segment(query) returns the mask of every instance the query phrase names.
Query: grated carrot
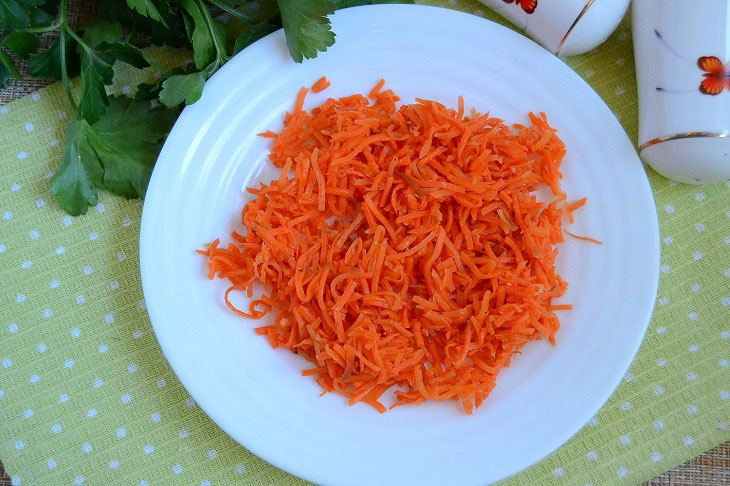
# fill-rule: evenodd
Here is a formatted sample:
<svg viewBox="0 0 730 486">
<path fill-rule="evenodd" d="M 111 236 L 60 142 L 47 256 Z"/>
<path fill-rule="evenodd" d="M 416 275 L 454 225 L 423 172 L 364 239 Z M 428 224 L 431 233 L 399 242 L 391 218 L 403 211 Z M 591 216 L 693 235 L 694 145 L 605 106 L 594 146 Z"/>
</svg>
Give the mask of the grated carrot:
<svg viewBox="0 0 730 486">
<path fill-rule="evenodd" d="M 560 321 L 554 311 L 572 308 L 551 303 L 566 292 L 567 285 L 556 272 L 557 244 L 563 240 L 562 220 L 586 201 L 569 202 L 560 188 L 560 165 L 566 149 L 544 114 L 529 114 L 530 125 L 507 126 L 498 118 L 465 111 L 462 97 L 456 111 L 429 99 L 398 106 L 399 98 L 380 81 L 367 96 L 357 95 L 328 100 L 308 113 L 302 109 L 307 90 L 302 88 L 280 134 L 267 131 L 260 135 L 274 138 L 269 161 L 283 170 L 278 179 L 247 190 L 255 197 L 243 208 L 242 221 L 247 234 L 233 233 L 233 241 L 225 248 L 218 239 L 199 252 L 209 257 L 209 278 L 226 278 L 232 281 L 224 300 L 234 313 L 258 319 L 274 311 L 274 321 L 256 329 L 274 348 L 283 347 L 305 358 L 313 366 L 301 374 L 314 376 L 325 392 L 339 392 L 353 404 L 361 401 L 385 412 L 379 397 L 395 386 L 393 406 L 454 399 L 468 413 L 483 403 L 495 385 L 498 373 L 527 342 L 544 338 L 554 344 Z M 255 281 L 263 285 L 265 294 L 245 311 L 236 309 L 228 295 L 237 290 L 251 295 Z M 538 201 L 533 191 L 542 185 L 552 190 L 553 202 Z M 330 84 L 324 77 L 311 87 L 316 93 Z"/>
<path fill-rule="evenodd" d="M 314 93 L 319 93 L 323 91 L 329 87 L 331 85 L 327 78 L 323 76 L 319 79 L 312 85 L 311 90 Z"/>
<path fill-rule="evenodd" d="M 600 245 L 603 245 L 602 241 L 590 237 L 584 236 L 580 236 L 572 233 L 567 230 L 564 230 L 566 234 L 576 239 L 586 241 Z"/>
</svg>

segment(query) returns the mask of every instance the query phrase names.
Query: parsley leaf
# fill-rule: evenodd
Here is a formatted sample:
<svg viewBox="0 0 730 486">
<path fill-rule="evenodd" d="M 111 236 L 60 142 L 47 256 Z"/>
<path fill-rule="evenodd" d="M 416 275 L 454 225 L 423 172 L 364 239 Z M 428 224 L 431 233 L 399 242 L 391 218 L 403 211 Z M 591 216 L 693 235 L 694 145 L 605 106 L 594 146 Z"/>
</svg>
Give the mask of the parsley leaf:
<svg viewBox="0 0 730 486">
<path fill-rule="evenodd" d="M 135 100 L 140 101 L 144 100 L 149 101 L 157 99 L 162 88 L 163 82 L 174 75 L 183 74 L 187 72 L 191 72 L 192 64 L 190 64 L 187 71 L 177 67 L 162 75 L 155 81 L 151 83 L 142 83 L 137 86 L 137 90 L 134 96 Z"/>
<path fill-rule="evenodd" d="M 59 2 L 56 0 L 45 0 L 39 7 L 32 10 L 30 15 L 31 19 L 31 26 L 39 26 L 47 24 L 54 20 L 58 14 Z"/>
<path fill-rule="evenodd" d="M 18 80 L 22 80 L 22 77 L 18 71 L 12 58 L 4 51 L 0 50 L 0 63 L 7 72 L 5 76 L 5 80 L 7 80 L 8 74 Z"/>
<path fill-rule="evenodd" d="M 261 22 L 270 21 L 279 14 L 279 9 L 276 0 L 259 0 L 255 1 L 245 0 L 207 0 L 212 4 L 231 14 L 231 8 L 237 12 L 232 14 L 232 18 L 236 18 L 243 20 L 249 24 L 254 25 Z"/>
<path fill-rule="evenodd" d="M 166 26 L 166 24 L 157 7 L 151 0 L 126 0 L 129 8 L 136 10 L 139 14 L 143 16 L 148 17 Z"/>
<path fill-rule="evenodd" d="M 159 78 L 156 82 L 150 83 L 143 83 L 138 85 L 136 91 L 134 95 L 134 99 L 138 101 L 150 101 L 155 99 L 159 97 L 159 93 L 161 90 L 161 86 L 163 78 Z"/>
<path fill-rule="evenodd" d="M 241 51 L 249 45 L 272 32 L 274 32 L 278 27 L 272 23 L 266 22 L 262 22 L 252 26 L 239 35 L 235 42 L 233 52 L 234 55 Z"/>
<path fill-rule="evenodd" d="M 102 19 L 97 19 L 87 24 L 84 29 L 82 40 L 90 47 L 96 47 L 103 42 L 112 43 L 120 40 L 123 34 L 122 26 L 116 22 L 108 22 Z"/>
<path fill-rule="evenodd" d="M 82 81 L 79 108 L 79 115 L 89 123 L 92 124 L 98 121 L 104 113 L 109 102 L 105 85 L 112 85 L 113 71 L 113 65 L 116 59 L 112 54 L 102 50 L 116 43 L 121 37 L 123 32 L 121 26 L 117 23 L 110 23 L 100 18 L 92 22 L 85 27 L 82 38 L 83 42 L 78 44 L 77 48 L 81 53 L 81 75 Z"/>
<path fill-rule="evenodd" d="M 140 69 L 145 68 L 151 65 L 150 63 L 142 51 L 138 48 L 128 43 L 122 42 L 116 42 L 112 43 L 102 42 L 97 48 L 97 50 L 106 54 L 117 60 L 124 62 L 131 65 L 136 68 Z"/>
<path fill-rule="evenodd" d="M 12 51 L 13 53 L 26 60 L 32 52 L 33 53 L 37 50 L 39 43 L 38 38 L 31 33 L 20 31 L 13 32 L 3 39 L 2 44 Z"/>
<path fill-rule="evenodd" d="M 87 211 L 88 206 L 98 204 L 98 194 L 96 188 L 102 184 L 103 176 L 103 169 L 93 149 L 89 138 L 92 128 L 85 120 L 74 119 L 68 127 L 66 137 L 66 145 L 59 168 L 51 181 L 51 192 L 59 201 L 60 206 L 70 214 L 76 216 Z"/>
<path fill-rule="evenodd" d="M 124 97 L 110 97 L 110 103 L 104 116 L 93 125 L 82 119 L 74 119 L 68 127 L 66 146 L 59 169 L 51 181 L 51 193 L 58 198 L 63 209 L 75 216 L 86 212 L 89 205 L 95 205 L 99 199 L 97 189 L 105 188 L 116 194 L 130 198 L 143 196 L 164 137 L 174 122 L 176 112 L 157 107 L 153 109 L 149 102 L 140 102 Z"/>
<path fill-rule="evenodd" d="M 138 22 L 140 32 L 148 32 L 153 44 L 160 46 L 165 45 L 171 47 L 183 47 L 187 45 L 187 36 L 180 16 L 171 16 L 166 21 L 170 28 L 161 27 L 160 25 L 153 25 L 149 22 L 146 23 Z"/>
<path fill-rule="evenodd" d="M 160 102 L 169 107 L 173 107 L 178 105 L 184 101 L 188 104 L 194 103 L 201 97 L 205 81 L 205 76 L 204 72 L 196 72 L 194 73 L 171 76 L 162 83 L 162 89 L 159 94 Z"/>
<path fill-rule="evenodd" d="M 147 102 L 138 102 L 126 97 L 112 97 L 106 113 L 93 127 L 92 145 L 104 168 L 104 187 L 115 194 L 129 198 L 144 197 L 150 176 L 164 138 L 171 128 L 176 118 L 177 112 L 160 107 L 154 108 Z"/>
<path fill-rule="evenodd" d="M 313 0 L 309 1 L 293 0 L 277 0 L 280 8 L 282 23 L 285 31 L 287 44 L 290 54 L 295 62 L 301 63 L 304 58 L 316 58 L 318 51 L 324 51 L 334 43 L 335 35 L 330 29 L 330 22 L 326 16 L 334 12 L 336 5 L 333 0 Z"/>
<path fill-rule="evenodd" d="M 127 43 L 116 41 L 121 30 L 116 31 L 114 26 L 103 21 L 97 21 L 93 27 L 85 31 L 83 40 L 87 43 L 79 46 L 82 50 L 81 58 L 82 84 L 82 91 L 79 106 L 79 114 L 87 121 L 92 124 L 100 119 L 109 103 L 105 86 L 112 84 L 114 61 L 120 60 L 138 68 L 150 66 L 143 53 L 138 48 Z M 104 24 L 108 26 L 108 31 L 101 28 Z"/>
<path fill-rule="evenodd" d="M 9 71 L 5 66 L 4 64 L 0 63 L 0 89 L 4 89 L 10 76 L 10 72 Z"/>
<path fill-rule="evenodd" d="M 27 28 L 31 25 L 33 18 L 34 10 L 43 4 L 43 0 L 2 0 L 0 3 L 0 30 L 9 27 L 19 29 Z"/>
<path fill-rule="evenodd" d="M 112 83 L 114 58 L 110 55 L 90 48 L 84 48 L 81 57 L 82 86 L 81 91 L 81 99 L 79 105 L 79 114 L 87 121 L 92 124 L 99 120 L 109 103 L 105 85 L 109 85 Z"/>
<path fill-rule="evenodd" d="M 179 111 L 162 107 L 152 108 L 151 101 L 157 100 L 166 107 L 195 103 L 202 95 L 206 80 L 234 55 L 262 37 L 283 26 L 289 51 L 295 62 L 315 57 L 333 44 L 335 40 L 328 16 L 338 8 L 377 3 L 398 3 L 389 0 L 97 0 L 99 17 L 77 33 L 69 22 L 67 2 L 55 0 L 0 0 L 0 34 L 6 35 L 0 42 L 0 86 L 11 77 L 21 78 L 10 53 L 26 59 L 36 51 L 39 43 L 36 34 L 58 31 L 59 37 L 46 51 L 36 55 L 28 63 L 28 70 L 34 76 L 60 79 L 74 115 L 68 129 L 66 146 L 60 167 L 52 182 L 52 191 L 66 211 L 74 215 L 83 213 L 98 200 L 98 190 L 105 189 L 128 198 L 143 196 L 160 146 Z M 109 95 L 106 90 L 114 75 L 114 64 L 120 61 L 141 69 L 151 65 L 161 74 L 156 81 L 138 85 L 134 99 Z M 152 61 L 139 49 L 150 44 L 192 48 L 193 59 L 186 67 L 167 70 Z M 71 78 L 81 73 L 80 91 L 76 97 L 71 89 Z M 231 21 L 225 25 L 212 16 L 222 11 L 227 13 Z"/>
<path fill-rule="evenodd" d="M 44 78 L 54 77 L 58 80 L 62 79 L 61 64 L 61 50 L 58 38 L 47 50 L 39 54 L 29 61 L 28 66 L 28 71 L 32 76 Z M 66 63 L 69 76 L 73 77 L 80 73 L 80 65 L 78 56 L 72 55 L 73 51 L 73 44 L 70 42 L 66 42 Z"/>
<path fill-rule="evenodd" d="M 163 21 L 159 22 L 148 17 L 141 15 L 135 10 L 130 9 L 125 0 L 99 0 L 97 9 L 101 16 L 110 22 L 118 22 L 129 27 L 130 31 L 147 36 L 151 39 L 152 43 L 159 46 L 165 45 L 173 47 L 183 47 L 188 39 L 182 24 L 181 17 L 177 10 L 173 11 L 167 1 L 155 1 L 155 5 Z M 144 43 L 144 39 L 137 39 L 138 46 Z"/>
<path fill-rule="evenodd" d="M 206 21 L 205 13 L 200 10 L 200 4 L 194 0 L 181 0 L 181 4 L 185 11 L 192 21 L 192 32 L 190 36 L 194 51 L 193 58 L 196 68 L 202 70 L 214 60 L 216 54 L 214 37 L 215 33 L 211 33 Z"/>
</svg>

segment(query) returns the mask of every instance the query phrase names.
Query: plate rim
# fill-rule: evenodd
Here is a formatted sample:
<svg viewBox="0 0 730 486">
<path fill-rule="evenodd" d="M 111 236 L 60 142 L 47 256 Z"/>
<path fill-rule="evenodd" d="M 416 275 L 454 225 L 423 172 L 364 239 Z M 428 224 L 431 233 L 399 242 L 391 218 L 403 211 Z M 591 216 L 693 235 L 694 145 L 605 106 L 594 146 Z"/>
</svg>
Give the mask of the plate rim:
<svg viewBox="0 0 730 486">
<path fill-rule="evenodd" d="M 216 408 L 209 405 L 209 399 L 197 396 L 194 380 L 184 370 L 183 357 L 171 350 L 169 336 L 161 325 L 158 315 L 156 303 L 147 301 L 148 313 L 157 339 L 167 361 L 185 388 L 217 426 L 247 450 L 274 466 L 298 477 L 321 484 L 330 482 L 332 477 L 294 463 L 284 463 L 281 456 L 271 453 L 259 444 L 241 440 L 241 434 L 222 421 L 215 418 L 220 415 Z M 337 11 L 332 18 L 359 15 L 361 10 L 367 9 L 369 15 L 378 15 L 382 10 L 382 17 L 404 10 L 408 13 L 415 10 L 453 17 L 458 21 L 469 21 L 486 28 L 494 30 L 510 44 L 517 42 L 533 44 L 559 62 L 551 53 L 517 32 L 496 22 L 464 12 L 443 7 L 421 5 L 382 4 L 354 7 Z M 648 283 L 653 302 L 647 305 L 646 315 L 638 316 L 636 321 L 641 330 L 641 337 L 629 347 L 631 352 L 626 354 L 629 358 L 623 360 L 620 373 L 615 381 L 606 387 L 593 414 L 600 410 L 619 385 L 622 377 L 635 358 L 643 341 L 653 314 L 659 281 L 660 249 L 658 218 L 654 210 L 650 231 L 655 237 L 652 267 L 655 271 L 654 276 Z M 145 242 L 155 238 L 154 222 L 148 209 L 153 206 L 161 190 L 156 188 L 163 185 L 156 164 L 149 185 L 143 208 L 140 230 L 139 251 L 140 268 L 143 291 L 145 296 L 153 294 L 150 272 L 146 270 L 155 258 L 145 249 L 149 247 Z M 583 425 L 564 433 L 555 441 L 555 445 L 534 461 L 504 474 L 501 479 L 510 477 L 541 461 L 561 447 L 581 429 Z M 264 37 L 242 51 L 213 75 L 209 81 L 225 77 L 226 67 L 237 57 L 239 63 L 245 63 L 252 51 L 251 47 L 268 42 L 270 38 L 281 35 L 281 29 Z M 594 89 L 567 64 L 563 70 L 589 89 L 602 108 L 610 109 Z M 648 176 L 645 171 L 642 179 L 643 193 L 637 196 L 648 197 L 652 207 L 657 208 Z M 633 146 L 637 164 L 640 159 L 622 124 L 616 119 L 617 125 L 621 127 L 627 140 Z M 166 152 L 163 146 L 158 163 Z M 192 109 L 186 106 L 185 111 Z"/>
</svg>

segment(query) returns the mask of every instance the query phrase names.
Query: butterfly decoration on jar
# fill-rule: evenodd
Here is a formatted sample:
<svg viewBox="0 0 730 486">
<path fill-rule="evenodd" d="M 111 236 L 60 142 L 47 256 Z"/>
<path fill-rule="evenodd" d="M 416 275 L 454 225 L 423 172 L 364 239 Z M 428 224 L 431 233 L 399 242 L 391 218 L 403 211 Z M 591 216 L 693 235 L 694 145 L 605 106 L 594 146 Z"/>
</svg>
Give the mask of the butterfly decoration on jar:
<svg viewBox="0 0 730 486">
<path fill-rule="evenodd" d="M 702 75 L 704 78 L 699 86 L 699 90 L 702 94 L 715 96 L 719 94 L 725 89 L 730 90 L 730 62 L 723 64 L 720 59 L 714 56 L 703 56 L 697 59 L 697 65 L 701 71 L 705 71 Z"/>
<path fill-rule="evenodd" d="M 730 61 L 723 63 L 717 56 L 701 56 L 695 61 L 679 53 L 670 45 L 659 31 L 655 29 L 654 32 L 660 43 L 672 54 L 676 57 L 682 60 L 696 65 L 701 72 L 702 79 L 698 86 L 699 92 L 704 95 L 717 96 L 727 89 L 730 93 Z M 686 90 L 672 90 L 657 86 L 656 91 L 671 93 L 686 93 L 695 91 L 694 89 Z"/>
<path fill-rule="evenodd" d="M 510 4 L 514 3 L 514 4 L 519 6 L 528 14 L 532 14 L 535 10 L 537 8 L 538 0 L 502 0 L 506 3 Z"/>
</svg>

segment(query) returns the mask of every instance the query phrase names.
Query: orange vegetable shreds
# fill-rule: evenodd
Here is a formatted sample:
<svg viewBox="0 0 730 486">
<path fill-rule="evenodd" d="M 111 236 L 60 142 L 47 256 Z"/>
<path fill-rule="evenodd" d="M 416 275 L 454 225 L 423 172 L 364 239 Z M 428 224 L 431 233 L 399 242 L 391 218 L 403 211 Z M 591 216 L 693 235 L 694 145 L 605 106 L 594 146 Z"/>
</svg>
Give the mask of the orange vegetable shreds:
<svg viewBox="0 0 730 486">
<path fill-rule="evenodd" d="M 233 233 L 227 248 L 214 241 L 201 253 L 209 257 L 209 277 L 229 278 L 232 284 L 225 297 L 230 309 L 243 316 L 258 319 L 273 311 L 272 323 L 256 329 L 275 348 L 283 347 L 306 358 L 313 366 L 302 374 L 314 376 L 325 392 L 335 391 L 349 398 L 350 405 L 361 401 L 385 411 L 378 398 L 394 386 L 394 405 L 418 404 L 428 400 L 457 400 L 469 414 L 487 398 L 500 371 L 528 341 L 546 339 L 553 343 L 560 323 L 554 311 L 570 308 L 551 304 L 568 286 L 555 272 L 556 244 L 563 240 L 562 217 L 583 202 L 568 204 L 559 184 L 565 147 L 543 115 L 529 114 L 530 126 L 509 126 L 488 114 L 466 111 L 461 97 L 456 110 L 426 99 L 397 107 L 398 97 L 380 82 L 367 97 L 360 95 L 328 100 L 308 113 L 302 110 L 306 89 L 299 92 L 294 111 L 285 115 L 284 131 L 274 137 L 270 161 L 282 171 L 278 179 L 247 190 L 256 197 L 243 208 L 242 219 L 246 234 Z M 238 310 L 228 301 L 229 292 L 240 291 L 252 295 L 254 282 L 262 283 L 266 292 L 246 310 Z M 533 192 L 540 185 L 549 187 L 555 199 L 550 203 L 538 201 Z"/>
<path fill-rule="evenodd" d="M 330 82 L 325 78 L 327 77 L 322 77 L 312 85 L 311 89 L 313 93 L 318 93 L 325 90 L 326 89 L 330 86 Z"/>
<path fill-rule="evenodd" d="M 602 245 L 602 241 L 590 237 L 584 236 L 580 236 L 572 233 L 567 230 L 564 230 L 566 234 L 576 239 L 586 241 L 600 245 Z"/>
</svg>

